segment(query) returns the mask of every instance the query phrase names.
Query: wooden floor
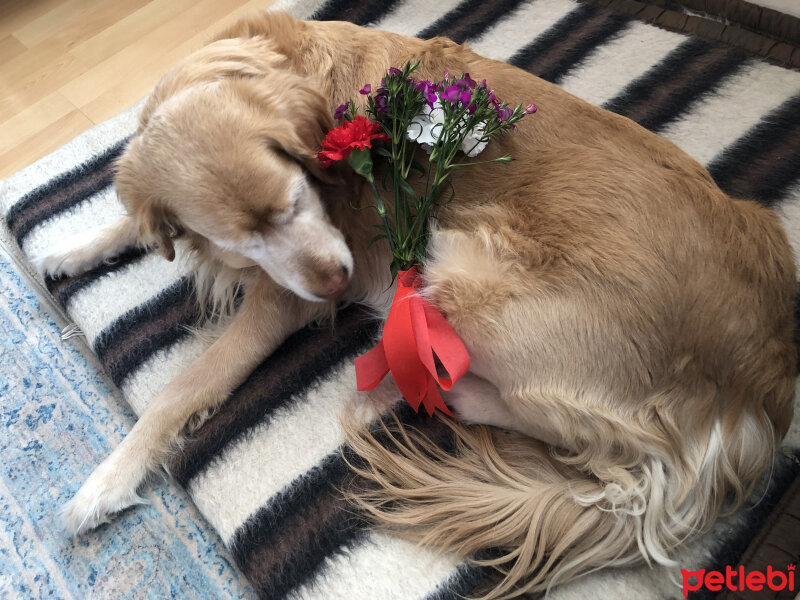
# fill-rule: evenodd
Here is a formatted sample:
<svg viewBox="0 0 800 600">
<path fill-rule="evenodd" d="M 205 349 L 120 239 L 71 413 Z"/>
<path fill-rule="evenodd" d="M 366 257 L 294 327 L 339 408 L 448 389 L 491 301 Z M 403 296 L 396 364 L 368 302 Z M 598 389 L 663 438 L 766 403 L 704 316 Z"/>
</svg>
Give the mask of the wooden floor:
<svg viewBox="0 0 800 600">
<path fill-rule="evenodd" d="M 169 67 L 179 59 L 204 44 L 215 30 L 244 14 L 268 6 L 272 0 L 0 0 L 0 180 L 61 146 L 79 133 L 127 108 L 146 94 Z"/>
</svg>

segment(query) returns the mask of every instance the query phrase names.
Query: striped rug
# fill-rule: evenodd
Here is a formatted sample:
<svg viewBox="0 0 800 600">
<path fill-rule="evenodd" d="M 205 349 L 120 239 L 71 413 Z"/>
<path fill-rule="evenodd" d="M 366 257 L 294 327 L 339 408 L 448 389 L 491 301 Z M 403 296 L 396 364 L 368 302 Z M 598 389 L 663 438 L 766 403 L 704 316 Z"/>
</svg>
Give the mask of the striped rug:
<svg viewBox="0 0 800 600">
<path fill-rule="evenodd" d="M 170 469 L 233 552 L 238 563 L 262 598 L 371 599 L 456 598 L 473 590 L 487 575 L 480 570 L 370 530 L 347 510 L 338 491 L 348 480 L 340 449 L 344 439 L 338 417 L 347 404 L 356 399 L 352 358 L 370 347 L 378 327 L 356 306 L 340 313 L 335 328 L 307 328 L 293 336 L 237 389 L 226 406 L 202 427 L 175 459 Z M 469 44 L 479 53 L 508 62 L 555 83 L 574 94 L 630 118 L 672 140 L 706 166 L 722 188 L 733 195 L 754 198 L 779 212 L 795 248 L 800 250 L 800 72 L 759 59 L 735 46 L 656 27 L 595 1 L 555 0 L 364 0 L 280 0 L 274 5 L 304 19 L 344 20 L 426 38 L 441 34 Z M 82 276 L 47 281 L 46 286 L 76 324 L 134 410 L 140 415 L 150 399 L 209 345 L 210 332 L 187 329 L 195 321 L 188 267 L 181 259 L 169 264 L 153 253 L 132 251 Z M 3 182 L 0 203 L 6 226 L 26 257 L 41 255 L 92 227 L 112 222 L 122 211 L 112 188 L 113 164 L 135 128 L 136 107 L 82 135 L 59 151 Z M 758 505 L 730 517 L 677 557 L 682 567 L 692 570 L 734 563 L 764 517 L 798 470 L 790 456 L 800 448 L 800 420 L 796 419 L 774 468 L 773 486 L 759 495 Z M 674 569 L 641 567 L 603 571 L 553 591 L 553 598 L 682 598 Z M 374 395 L 392 401 L 397 394 L 389 383 L 377 389 Z M 428 427 L 427 420 L 405 414 L 405 418 Z"/>
</svg>

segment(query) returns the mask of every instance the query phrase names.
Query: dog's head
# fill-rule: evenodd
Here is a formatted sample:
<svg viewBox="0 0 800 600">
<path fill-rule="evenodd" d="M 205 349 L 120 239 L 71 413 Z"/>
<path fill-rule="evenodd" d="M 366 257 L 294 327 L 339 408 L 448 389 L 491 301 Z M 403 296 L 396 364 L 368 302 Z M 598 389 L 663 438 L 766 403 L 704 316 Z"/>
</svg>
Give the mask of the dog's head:
<svg viewBox="0 0 800 600">
<path fill-rule="evenodd" d="M 158 243 L 161 253 L 170 260 L 174 257 L 172 239 L 176 234 L 206 241 L 220 258 L 233 266 L 259 265 L 277 282 L 306 300 L 321 301 L 336 297 L 346 288 L 354 263 L 341 232 L 331 224 L 318 191 L 318 181 L 327 178 L 316 162 L 316 152 L 325 133 L 332 125 L 328 104 L 308 78 L 291 72 L 252 40 L 226 40 L 210 45 L 180 65 L 157 87 L 145 111 L 139 131 L 118 163 L 117 190 L 129 213 L 139 220 L 141 241 Z M 266 58 L 254 54 L 264 51 Z"/>
</svg>

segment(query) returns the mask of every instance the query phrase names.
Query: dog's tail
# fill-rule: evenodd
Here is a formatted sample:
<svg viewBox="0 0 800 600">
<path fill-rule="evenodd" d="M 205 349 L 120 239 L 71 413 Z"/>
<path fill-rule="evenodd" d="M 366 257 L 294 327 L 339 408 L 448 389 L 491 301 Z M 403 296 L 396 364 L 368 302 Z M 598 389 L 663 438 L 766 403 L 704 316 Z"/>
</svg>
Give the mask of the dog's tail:
<svg viewBox="0 0 800 600">
<path fill-rule="evenodd" d="M 527 592 L 546 591 L 554 585 L 606 566 L 617 566 L 643 561 L 672 565 L 669 552 L 692 535 L 707 529 L 724 508 L 738 506 L 772 460 L 777 436 L 766 413 L 746 416 L 733 431 L 721 424 L 707 428 L 703 441 L 686 446 L 684 459 L 644 452 L 635 458 L 620 456 L 598 463 L 595 456 L 606 452 L 562 455 L 534 439 L 484 426 L 466 426 L 453 421 L 445 421 L 454 434 L 454 444 L 444 444 L 396 420 L 371 430 L 349 426 L 348 443 L 357 457 L 351 466 L 366 483 L 364 488 L 350 493 L 350 500 L 381 525 L 400 535 L 446 552 L 452 552 L 498 571 L 502 579 L 484 594 L 484 598 L 514 598 Z"/>
</svg>

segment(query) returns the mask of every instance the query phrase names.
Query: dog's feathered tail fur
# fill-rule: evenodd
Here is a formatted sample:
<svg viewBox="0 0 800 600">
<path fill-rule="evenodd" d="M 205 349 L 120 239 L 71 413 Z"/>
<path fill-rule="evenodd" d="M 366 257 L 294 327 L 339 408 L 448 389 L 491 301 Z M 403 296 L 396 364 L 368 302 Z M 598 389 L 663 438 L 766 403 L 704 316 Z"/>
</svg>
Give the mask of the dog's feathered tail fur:
<svg viewBox="0 0 800 600">
<path fill-rule="evenodd" d="M 720 514 L 733 510 L 743 502 L 772 460 L 777 437 L 767 413 L 744 412 L 734 423 L 715 415 L 712 427 L 697 427 L 680 447 L 636 446 L 630 443 L 632 424 L 618 424 L 621 429 L 605 431 L 606 443 L 590 444 L 584 453 L 567 453 L 521 435 L 485 426 L 468 426 L 446 419 L 456 439 L 453 453 L 417 430 L 403 426 L 399 421 L 370 430 L 348 425 L 348 442 L 358 458 L 352 468 L 366 482 L 349 499 L 377 522 L 402 536 L 496 569 L 503 579 L 484 598 L 513 598 L 528 592 L 542 592 L 557 584 L 605 566 L 618 566 L 643 561 L 672 565 L 670 551 L 690 537 L 707 529 Z M 493 549 L 488 559 L 484 550 Z"/>
<path fill-rule="evenodd" d="M 489 220 L 511 222 L 527 211 L 540 211 L 551 197 L 553 210 L 568 206 L 557 226 L 565 227 L 571 216 L 590 224 L 597 214 L 580 201 L 601 189 L 565 198 L 562 187 L 548 197 L 548 180 L 559 167 L 553 163 L 541 169 L 535 200 L 504 213 L 499 200 L 472 228 L 435 236 L 426 269 L 426 291 L 470 349 L 473 373 L 487 380 L 497 397 L 481 391 L 465 406 L 462 397 L 482 388 L 459 392 L 460 380 L 445 400 L 466 421 L 503 425 L 551 442 L 551 446 L 496 430 L 451 423 L 456 442 L 453 454 L 397 424 L 388 449 L 374 432 L 349 430 L 347 440 L 359 458 L 354 465 L 368 484 L 366 492 L 352 501 L 390 530 L 438 549 L 481 560 L 484 550 L 497 549 L 482 563 L 496 568 L 502 579 L 485 598 L 507 598 L 542 591 L 596 569 L 642 561 L 671 565 L 676 547 L 712 526 L 717 517 L 742 505 L 772 461 L 775 447 L 790 425 L 797 356 L 792 340 L 795 275 L 788 243 L 769 212 L 749 202 L 732 202 L 711 187 L 707 201 L 696 204 L 734 245 L 707 246 L 708 230 L 698 232 L 696 250 L 706 258 L 676 250 L 674 262 L 664 263 L 639 247 L 619 254 L 626 273 L 679 268 L 696 273 L 659 288 L 655 295 L 627 284 L 619 295 L 608 286 L 616 258 L 588 238 L 552 249 L 565 236 L 547 236 L 544 213 L 533 214 L 527 238 L 500 226 L 488 244 L 477 234 Z M 559 265 L 579 263 L 582 251 L 590 251 L 595 265 L 602 264 L 600 276 L 588 268 L 580 274 L 592 287 L 559 276 Z M 528 255 L 535 266 L 522 277 L 506 277 L 505 266 L 519 264 Z M 506 260 L 496 240 L 513 240 L 517 258 Z M 654 307 L 645 322 L 626 324 L 647 305 Z M 607 290 L 616 300 L 600 300 L 599 289 Z M 627 191 L 602 199 L 609 206 Z M 542 272 L 551 278 L 551 288 L 542 282 Z M 662 304 L 667 289 L 677 294 Z M 563 303 L 565 289 L 575 304 Z M 712 277 L 702 271 L 714 263 Z M 623 324 L 616 332 L 605 324 Z M 504 289 L 515 284 L 515 297 Z"/>
</svg>

